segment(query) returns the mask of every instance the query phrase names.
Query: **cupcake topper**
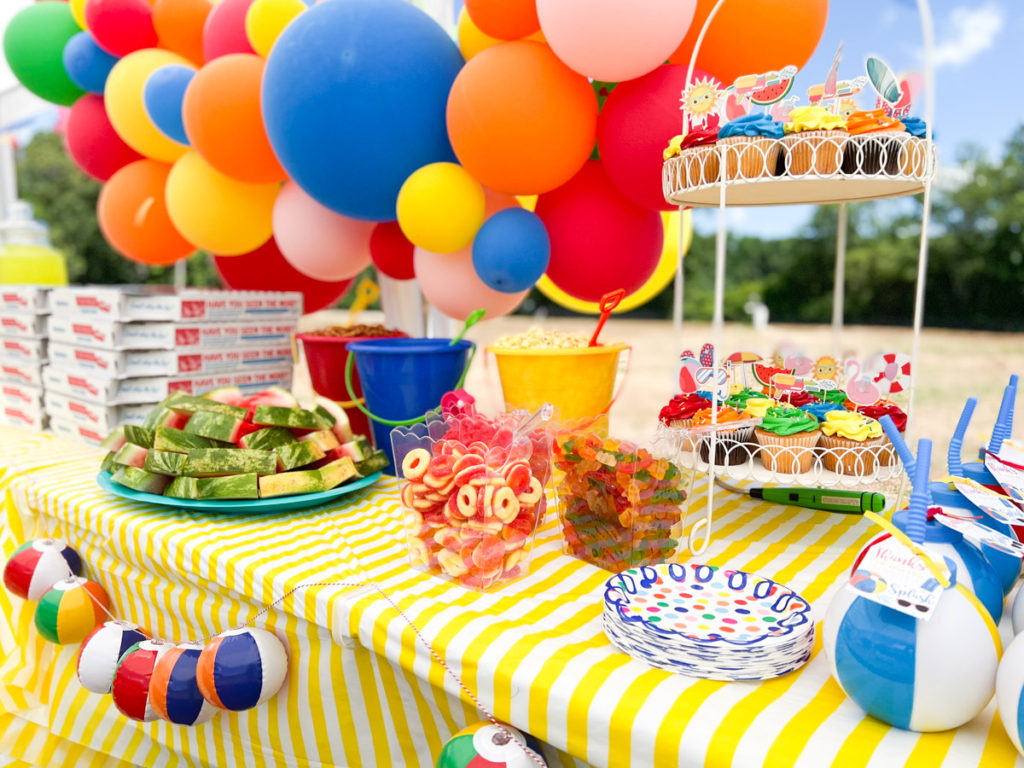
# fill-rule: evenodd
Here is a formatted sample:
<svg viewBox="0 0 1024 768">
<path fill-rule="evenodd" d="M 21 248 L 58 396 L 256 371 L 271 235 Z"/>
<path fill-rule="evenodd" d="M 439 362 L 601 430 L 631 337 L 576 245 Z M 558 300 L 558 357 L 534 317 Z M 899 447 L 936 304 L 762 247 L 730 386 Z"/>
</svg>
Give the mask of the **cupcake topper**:
<svg viewBox="0 0 1024 768">
<path fill-rule="evenodd" d="M 911 360 L 909 356 L 901 353 L 881 353 L 871 358 L 866 367 L 867 373 L 878 386 L 883 394 L 892 394 L 904 392 L 903 378 L 909 380 L 911 373 Z"/>
<path fill-rule="evenodd" d="M 878 387 L 869 377 L 862 374 L 862 368 L 860 362 L 853 358 L 846 360 L 844 367 L 847 377 L 847 385 L 846 390 L 849 400 L 859 406 L 874 405 L 880 398 L 880 392 Z"/>
<path fill-rule="evenodd" d="M 903 95 L 898 81 L 891 69 L 882 59 L 870 55 L 866 60 L 865 66 L 869 81 L 882 100 L 890 105 L 895 105 Z"/>
<path fill-rule="evenodd" d="M 1011 436 L 1013 424 L 1013 414 L 1017 388 L 1018 376 L 1015 374 L 1010 377 L 1010 381 L 1005 389 L 998 416 L 988 447 L 989 452 L 998 455 L 1004 441 Z"/>
<path fill-rule="evenodd" d="M 914 457 L 899 431 L 889 415 L 885 414 L 879 419 L 880 425 L 894 447 L 898 456 L 903 464 L 909 478 L 913 480 L 915 472 L 915 466 L 916 462 Z"/>
<path fill-rule="evenodd" d="M 932 443 L 930 439 L 921 439 L 918 444 L 918 450 L 913 472 L 913 489 L 909 501 L 906 531 L 907 536 L 916 544 L 923 544 L 926 530 L 927 510 L 929 502 L 929 470 L 931 457 Z"/>
<path fill-rule="evenodd" d="M 959 477 L 963 475 L 962 456 L 962 447 L 964 438 L 972 416 L 978 401 L 976 397 L 968 397 L 948 447 L 947 462 L 947 469 L 950 475 Z"/>
</svg>

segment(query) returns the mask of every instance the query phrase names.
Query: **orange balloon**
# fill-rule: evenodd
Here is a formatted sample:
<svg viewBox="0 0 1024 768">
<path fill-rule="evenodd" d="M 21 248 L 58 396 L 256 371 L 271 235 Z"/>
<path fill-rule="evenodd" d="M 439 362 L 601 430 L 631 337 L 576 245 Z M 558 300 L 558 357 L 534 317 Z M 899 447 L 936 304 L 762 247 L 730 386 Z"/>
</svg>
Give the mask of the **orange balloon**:
<svg viewBox="0 0 1024 768">
<path fill-rule="evenodd" d="M 160 47 L 179 54 L 197 65 L 202 65 L 204 60 L 202 41 L 205 21 L 213 6 L 209 0 L 157 0 L 153 6 L 153 24 L 157 33 Z"/>
<path fill-rule="evenodd" d="M 101 189 L 97 204 L 98 222 L 103 235 L 117 252 L 129 259 L 149 265 L 169 265 L 190 255 L 195 249 L 174 227 L 168 214 L 164 197 L 167 178 L 172 165 L 149 159 L 141 159 L 125 166 L 116 172 Z"/>
<path fill-rule="evenodd" d="M 726 85 L 731 85 L 737 77 L 748 74 L 759 74 L 792 65 L 802 68 L 810 58 L 822 36 L 828 13 L 828 0 L 734 0 L 723 4 L 713 19 L 699 51 L 696 66 L 712 74 Z M 688 65 L 699 33 L 717 0 L 698 0 L 693 21 L 682 43 L 669 59 L 670 63 Z"/>
<path fill-rule="evenodd" d="M 598 109 L 596 97 L 589 81 L 563 64 L 546 45 L 524 40 L 493 45 L 473 57 L 459 73 L 450 91 L 447 109 L 447 124 L 450 141 L 461 164 L 481 183 L 497 191 L 509 194 L 536 194 L 554 189 L 570 179 L 589 157 L 594 147 Z"/>
<path fill-rule="evenodd" d="M 505 40 L 517 40 L 539 30 L 540 26 L 536 6 L 536 0 L 466 0 L 465 7 L 475 26 L 486 35 Z"/>
<path fill-rule="evenodd" d="M 232 178 L 254 184 L 282 181 L 287 177 L 271 147 L 262 118 L 260 103 L 260 92 L 265 60 L 255 54 L 229 54 L 215 59 L 199 70 L 187 88 L 183 104 L 184 126 L 191 145 L 215 169 Z"/>
</svg>

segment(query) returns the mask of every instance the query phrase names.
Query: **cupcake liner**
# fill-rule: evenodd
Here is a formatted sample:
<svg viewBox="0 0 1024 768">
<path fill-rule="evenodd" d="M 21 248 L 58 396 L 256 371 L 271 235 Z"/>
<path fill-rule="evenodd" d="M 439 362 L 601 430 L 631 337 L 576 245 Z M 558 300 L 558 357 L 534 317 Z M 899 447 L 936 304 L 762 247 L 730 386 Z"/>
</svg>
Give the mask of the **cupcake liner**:
<svg viewBox="0 0 1024 768">
<path fill-rule="evenodd" d="M 788 474 L 798 474 L 810 471 L 814 456 L 814 448 L 817 444 L 821 433 L 816 429 L 812 432 L 803 432 L 783 436 L 757 427 L 754 434 L 760 449 L 759 455 L 762 465 L 770 471 Z"/>
<path fill-rule="evenodd" d="M 916 177 L 923 177 L 927 166 L 926 141 L 916 137 L 911 137 L 904 142 L 900 157 L 900 164 L 901 172 L 905 175 Z"/>
<path fill-rule="evenodd" d="M 909 135 L 901 131 L 879 131 L 873 133 L 851 136 L 844 149 L 842 167 L 843 173 L 873 175 L 883 173 L 896 176 L 900 170 L 901 153 Z"/>
<path fill-rule="evenodd" d="M 894 466 L 897 462 L 897 458 L 894 446 L 886 437 L 877 452 L 876 459 L 878 466 Z"/>
<path fill-rule="evenodd" d="M 782 140 L 786 152 L 788 172 L 792 176 L 801 176 L 809 174 L 830 175 L 838 172 L 843 156 L 843 150 L 849 138 L 849 134 L 842 130 L 817 130 L 789 134 Z"/>
<path fill-rule="evenodd" d="M 677 419 L 670 422 L 668 426 L 674 430 L 677 429 L 682 430 L 682 434 L 680 441 L 679 449 L 684 452 L 693 452 L 696 443 L 693 436 L 686 431 L 692 426 L 693 417 L 686 419 Z"/>
<path fill-rule="evenodd" d="M 751 456 L 751 440 L 755 427 L 749 426 L 732 431 L 723 431 L 718 433 L 715 458 L 715 466 L 735 466 L 745 463 Z M 698 441 L 698 452 L 701 460 L 710 463 L 710 453 L 711 441 L 710 436 L 694 436 Z"/>
<path fill-rule="evenodd" d="M 880 437 L 858 441 L 834 435 L 830 436 L 822 433 L 820 440 L 819 447 L 823 449 L 823 462 L 826 469 L 840 474 L 857 476 L 868 475 L 875 472 L 878 454 L 886 439 L 885 437 Z"/>
<path fill-rule="evenodd" d="M 718 141 L 725 149 L 725 180 L 742 179 L 753 179 L 774 175 L 782 147 L 781 141 L 765 137 L 732 136 Z"/>
<path fill-rule="evenodd" d="M 684 150 L 686 182 L 688 186 L 693 187 L 719 182 L 720 174 L 720 159 L 718 149 L 713 144 Z"/>
</svg>

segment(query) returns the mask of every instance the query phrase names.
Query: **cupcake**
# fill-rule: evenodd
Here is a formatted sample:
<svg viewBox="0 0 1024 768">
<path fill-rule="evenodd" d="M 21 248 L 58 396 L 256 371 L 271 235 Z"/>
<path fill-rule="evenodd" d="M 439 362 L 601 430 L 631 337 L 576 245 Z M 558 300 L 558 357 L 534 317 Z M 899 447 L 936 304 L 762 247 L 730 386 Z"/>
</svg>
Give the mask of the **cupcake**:
<svg viewBox="0 0 1024 768">
<path fill-rule="evenodd" d="M 884 444 L 885 436 L 878 421 L 855 412 L 845 411 L 834 411 L 826 415 L 820 426 L 821 431 L 820 446 L 825 449 L 823 459 L 826 468 L 839 474 L 854 475 L 866 475 L 874 472 L 879 448 Z"/>
<path fill-rule="evenodd" d="M 771 398 L 761 396 L 748 399 L 745 407 L 743 411 L 744 418 L 763 418 L 769 408 L 778 405 L 777 401 Z"/>
<path fill-rule="evenodd" d="M 719 181 L 720 171 L 720 157 L 716 145 L 718 138 L 718 130 L 697 129 L 691 131 L 686 135 L 681 144 L 682 156 L 685 163 L 687 182 L 689 186 L 696 186 L 715 183 Z"/>
<path fill-rule="evenodd" d="M 828 175 L 838 172 L 843 156 L 843 150 L 849 138 L 845 118 L 833 114 L 826 108 L 819 106 L 806 106 L 793 109 L 789 116 L 789 122 L 785 123 L 783 144 L 786 154 L 788 171 L 791 176 L 800 176 L 808 174 Z"/>
<path fill-rule="evenodd" d="M 725 426 L 717 429 L 717 442 L 715 452 L 715 465 L 737 465 L 745 463 L 750 456 L 747 444 L 753 432 L 753 426 L 743 426 L 736 428 Z M 725 405 L 717 413 L 717 424 L 723 425 L 744 420 L 745 416 Z M 711 438 L 710 433 L 698 437 L 698 452 L 701 461 L 710 462 Z M 708 408 L 700 411 L 693 416 L 693 428 L 710 426 L 712 410 Z"/>
<path fill-rule="evenodd" d="M 847 119 L 847 128 L 850 138 L 845 147 L 842 166 L 843 172 L 849 174 L 883 174 L 894 175 L 900 172 L 900 157 L 903 146 L 909 137 L 900 121 L 885 114 L 883 109 L 853 112 Z"/>
<path fill-rule="evenodd" d="M 779 406 L 769 408 L 761 423 L 754 431 L 755 438 L 760 447 L 760 461 L 769 470 L 788 474 L 803 473 L 810 470 L 814 453 L 813 449 L 819 441 L 820 431 L 817 419 L 806 412 L 794 407 Z"/>
<path fill-rule="evenodd" d="M 675 395 L 667 405 L 663 407 L 659 413 L 659 421 L 669 427 L 683 429 L 691 427 L 694 414 L 703 409 L 710 408 L 712 402 L 699 394 Z M 686 435 L 682 440 L 680 450 L 690 453 L 694 448 L 694 437 Z"/>
<path fill-rule="evenodd" d="M 752 179 L 774 176 L 781 151 L 781 140 L 784 134 L 783 124 L 764 114 L 748 114 L 726 123 L 718 132 L 718 142 L 725 150 L 725 179 Z"/>
<path fill-rule="evenodd" d="M 845 412 L 845 410 L 842 406 L 827 402 L 819 402 L 815 403 L 811 403 L 800 406 L 800 409 L 813 416 L 816 420 L 820 422 L 824 420 L 827 414 L 834 411 Z"/>
<path fill-rule="evenodd" d="M 926 123 L 922 119 L 914 117 L 908 117 L 900 119 L 909 138 L 904 143 L 900 161 L 901 172 L 905 175 L 921 178 L 925 176 L 928 165 L 927 158 Z"/>
<path fill-rule="evenodd" d="M 887 415 L 891 418 L 895 426 L 900 433 L 904 433 L 907 425 L 907 415 L 900 407 L 888 400 L 881 400 L 874 405 L 861 407 L 859 411 L 861 415 L 874 419 L 880 420 L 882 416 Z M 896 459 L 895 450 L 886 436 L 884 440 L 884 447 L 878 454 L 878 464 L 882 466 L 889 466 L 895 463 Z"/>
<path fill-rule="evenodd" d="M 805 405 L 819 403 L 819 398 L 807 390 L 799 390 L 797 391 L 788 391 L 781 394 L 778 397 L 780 404 L 784 404 L 799 408 Z"/>
<path fill-rule="evenodd" d="M 747 402 L 753 398 L 763 398 L 764 394 L 759 390 L 753 389 L 748 387 L 733 393 L 726 399 L 724 404 L 742 412 L 746 407 Z"/>
<path fill-rule="evenodd" d="M 843 390 L 836 389 L 824 392 L 820 398 L 822 401 L 843 407 L 849 398 Z"/>
</svg>

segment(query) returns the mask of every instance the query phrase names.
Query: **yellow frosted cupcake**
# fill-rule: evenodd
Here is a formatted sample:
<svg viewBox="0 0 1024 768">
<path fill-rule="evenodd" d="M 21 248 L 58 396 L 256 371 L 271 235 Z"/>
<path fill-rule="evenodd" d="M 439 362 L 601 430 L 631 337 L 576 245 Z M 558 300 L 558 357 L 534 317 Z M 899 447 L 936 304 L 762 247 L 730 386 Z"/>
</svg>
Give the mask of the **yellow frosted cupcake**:
<svg viewBox="0 0 1024 768">
<path fill-rule="evenodd" d="M 754 397 L 746 400 L 743 412 L 744 418 L 764 418 L 769 408 L 778 405 L 777 401 L 771 398 L 763 397 Z"/>
<path fill-rule="evenodd" d="M 787 158 L 786 165 L 790 176 L 800 176 L 810 174 L 827 175 L 836 173 L 839 169 L 843 155 L 843 150 L 849 138 L 845 119 L 820 106 L 797 107 L 790 112 L 789 121 L 784 124 L 785 135 L 783 142 Z"/>
<path fill-rule="evenodd" d="M 866 475 L 874 472 L 879 455 L 886 440 L 880 423 L 876 420 L 852 411 L 833 411 L 826 414 L 820 426 L 821 432 L 820 447 L 824 449 L 823 460 L 826 469 L 842 474 L 851 475 Z"/>
</svg>

